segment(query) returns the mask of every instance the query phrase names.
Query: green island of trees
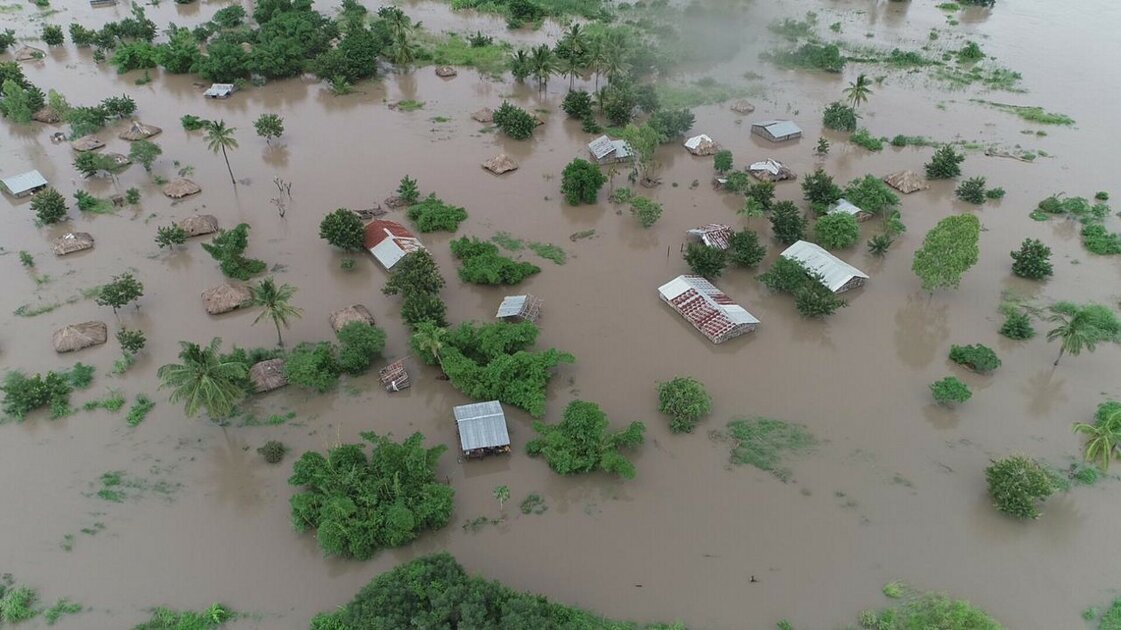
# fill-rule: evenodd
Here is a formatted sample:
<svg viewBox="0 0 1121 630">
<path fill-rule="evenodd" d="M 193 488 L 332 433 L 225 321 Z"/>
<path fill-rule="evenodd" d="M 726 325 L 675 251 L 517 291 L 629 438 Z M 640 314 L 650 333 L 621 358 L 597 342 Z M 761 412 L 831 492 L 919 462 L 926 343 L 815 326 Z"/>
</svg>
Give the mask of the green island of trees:
<svg viewBox="0 0 1121 630">
<path fill-rule="evenodd" d="M 410 206 L 407 211 L 407 215 L 410 220 L 414 221 L 421 232 L 429 232 L 440 231 L 455 232 L 461 222 L 467 219 L 468 214 L 464 208 L 447 204 L 441 200 L 433 193 L 420 202 Z"/>
<path fill-rule="evenodd" d="M 460 279 L 467 283 L 489 285 L 516 285 L 526 278 L 541 272 L 540 267 L 528 262 L 514 260 L 500 254 L 498 246 L 490 242 L 473 237 L 465 237 L 451 241 L 450 245 L 453 256 L 463 263 L 458 272 Z"/>
<path fill-rule="evenodd" d="M 527 450 L 530 455 L 543 457 L 553 471 L 563 475 L 579 474 L 600 470 L 618 475 L 626 479 L 633 479 L 636 472 L 634 465 L 622 454 L 621 449 L 635 448 L 644 442 L 645 425 L 640 422 L 631 422 L 625 430 L 612 432 L 608 431 L 609 420 L 596 403 L 576 400 L 570 403 L 565 409 L 562 421 L 557 424 L 548 424 L 538 421 L 532 426 L 539 436 L 527 443 Z"/>
</svg>

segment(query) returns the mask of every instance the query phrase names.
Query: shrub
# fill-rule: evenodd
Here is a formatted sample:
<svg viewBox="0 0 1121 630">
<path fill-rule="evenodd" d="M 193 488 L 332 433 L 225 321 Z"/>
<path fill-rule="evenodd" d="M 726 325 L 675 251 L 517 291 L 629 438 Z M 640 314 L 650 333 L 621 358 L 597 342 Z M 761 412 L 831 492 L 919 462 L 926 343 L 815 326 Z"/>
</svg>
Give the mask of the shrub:
<svg viewBox="0 0 1121 630">
<path fill-rule="evenodd" d="M 187 232 L 176 223 L 166 227 L 162 226 L 157 228 L 157 234 L 155 241 L 160 248 L 176 246 L 184 244 L 188 236 Z"/>
<path fill-rule="evenodd" d="M 455 232 L 461 222 L 467 219 L 468 214 L 464 208 L 444 203 L 432 193 L 425 200 L 410 207 L 407 212 L 408 218 L 416 223 L 418 228 L 422 232 L 445 231 Z"/>
<path fill-rule="evenodd" d="M 837 45 L 833 44 L 824 45 L 808 42 L 795 49 L 779 52 L 768 57 L 780 65 L 801 68 L 822 70 L 828 72 L 839 73 L 844 69 L 845 59 Z"/>
<path fill-rule="evenodd" d="M 960 164 L 964 161 L 965 155 L 956 153 L 952 146 L 948 145 L 943 145 L 934 154 L 931 161 L 925 164 L 925 171 L 928 179 L 950 179 L 959 176 L 961 172 Z"/>
<path fill-rule="evenodd" d="M 782 201 L 775 204 L 771 213 L 770 220 L 774 237 L 781 243 L 788 245 L 803 239 L 806 225 L 806 221 L 801 212 L 792 202 Z"/>
<path fill-rule="evenodd" d="M 733 168 L 733 153 L 729 150 L 722 150 L 713 155 L 713 159 L 714 169 L 721 175 L 725 174 Z"/>
<path fill-rule="evenodd" d="M 130 144 L 129 158 L 133 161 L 142 165 L 146 172 L 150 173 L 152 165 L 157 157 L 162 154 L 162 149 L 158 144 L 145 140 L 138 140 Z"/>
<path fill-rule="evenodd" d="M 536 126 L 536 120 L 523 109 L 504 101 L 500 107 L 494 112 L 493 121 L 500 131 L 512 138 L 518 140 L 524 140 L 531 137 Z"/>
<path fill-rule="evenodd" d="M 121 45 L 115 51 L 110 63 L 116 67 L 119 74 L 138 69 L 153 68 L 158 67 L 159 49 L 151 43 L 140 41 Z"/>
<path fill-rule="evenodd" d="M 289 353 L 284 366 L 284 373 L 290 383 L 316 390 L 322 393 L 331 389 L 337 384 L 340 368 L 336 359 L 334 347 L 328 343 L 322 342 L 317 344 L 301 343 Z"/>
<path fill-rule="evenodd" d="M 840 308 L 847 306 L 845 301 L 819 282 L 805 282 L 793 292 L 796 310 L 804 317 L 815 318 L 825 317 L 833 314 Z"/>
<path fill-rule="evenodd" d="M 815 212 L 819 214 L 824 214 L 829 206 L 837 202 L 843 195 L 841 188 L 835 184 L 833 178 L 822 169 L 818 168 L 811 174 L 804 177 L 801 186 L 804 198 Z M 850 199 L 854 204 L 857 202 Z"/>
<path fill-rule="evenodd" d="M 42 38 L 45 44 L 52 46 L 62 45 L 64 42 L 64 34 L 61 26 L 44 24 L 42 30 Z"/>
<path fill-rule="evenodd" d="M 958 59 L 963 62 L 973 62 L 985 59 L 985 54 L 977 43 L 973 41 L 969 41 L 958 51 L 957 55 Z"/>
<path fill-rule="evenodd" d="M 218 235 L 209 243 L 203 243 L 202 248 L 210 254 L 219 264 L 220 269 L 224 275 L 244 281 L 249 280 L 252 276 L 265 270 L 266 266 L 264 262 L 256 259 L 245 258 L 243 254 L 248 245 L 248 238 L 249 224 L 242 223 L 231 230 L 220 230 Z"/>
<path fill-rule="evenodd" d="M 663 212 L 662 205 L 647 198 L 639 196 L 635 196 L 630 199 L 630 203 L 632 211 L 638 219 L 643 228 L 650 228 L 661 216 Z"/>
<path fill-rule="evenodd" d="M 445 285 L 445 281 L 441 275 L 432 254 L 426 250 L 420 250 L 407 254 L 395 265 L 383 290 L 384 295 L 392 295 L 418 293 L 424 293 L 437 294 Z"/>
<path fill-rule="evenodd" d="M 116 334 L 116 338 L 122 350 L 125 355 L 134 355 L 141 351 L 146 344 L 146 338 L 142 330 L 132 330 L 125 328 L 121 328 Z"/>
<path fill-rule="evenodd" d="M 727 251 L 728 260 L 733 264 L 742 267 L 756 267 L 766 254 L 766 247 L 759 242 L 758 235 L 753 231 L 745 228 L 733 234 L 729 241 L 729 247 Z"/>
<path fill-rule="evenodd" d="M 977 205 L 984 203 L 985 199 L 985 191 L 986 179 L 983 177 L 973 177 L 961 182 L 955 191 L 956 196 L 963 201 Z"/>
<path fill-rule="evenodd" d="M 838 101 L 828 104 L 823 113 L 823 123 L 825 127 L 838 131 L 849 132 L 855 131 L 857 127 L 857 114 L 853 108 Z"/>
<path fill-rule="evenodd" d="M 749 204 L 758 210 L 764 212 L 769 210 L 773 207 L 775 186 L 774 182 L 766 181 L 759 181 L 750 186 L 747 190 L 744 191 Z"/>
<path fill-rule="evenodd" d="M 940 404 L 959 403 L 968 401 L 972 397 L 972 393 L 969 389 L 967 385 L 955 377 L 947 377 L 931 384 L 930 387 L 934 400 Z"/>
<path fill-rule="evenodd" d="M 1054 479 L 1042 466 L 1033 459 L 1020 455 L 1016 455 L 994 461 L 985 471 L 989 492 L 998 510 L 1019 519 L 1034 519 L 1039 517 L 1038 503 L 1047 499 L 1056 489 Z"/>
<path fill-rule="evenodd" d="M 985 198 L 989 200 L 1000 200 L 1006 195 L 1006 191 L 1000 187 L 995 187 L 997 188 L 986 189 L 984 193 Z"/>
<path fill-rule="evenodd" d="M 423 322 L 429 322 L 441 327 L 446 326 L 446 305 L 437 294 L 424 292 L 408 292 L 403 299 L 401 309 L 403 319 L 408 325 L 415 326 Z"/>
<path fill-rule="evenodd" d="M 917 597 L 904 600 L 900 606 L 879 611 L 865 611 L 861 613 L 861 627 L 871 630 L 934 630 L 1001 630 L 1002 626 L 982 610 L 965 601 L 951 599 L 938 593 L 925 593 Z"/>
<path fill-rule="evenodd" d="M 1112 255 L 1121 254 L 1121 236 L 1114 233 L 1109 233 L 1102 224 L 1094 224 L 1084 225 L 1081 230 L 1082 243 L 1085 248 L 1092 253 L 1099 255 Z"/>
<path fill-rule="evenodd" d="M 324 216 L 319 227 L 319 236 L 330 244 L 345 251 L 352 252 L 361 251 L 364 247 L 365 231 L 362 220 L 353 212 L 344 208 L 340 208 Z"/>
<path fill-rule="evenodd" d="M 693 125 L 695 121 L 695 116 L 689 109 L 667 110 L 654 111 L 648 122 L 651 127 L 658 132 L 662 143 L 666 143 L 683 136 Z"/>
<path fill-rule="evenodd" d="M 532 456 L 542 455 L 552 470 L 562 475 L 577 474 L 601 470 L 629 479 L 635 476 L 635 466 L 619 452 L 624 448 L 635 448 L 644 442 L 645 425 L 640 422 L 632 422 L 625 430 L 611 433 L 607 432 L 608 418 L 596 403 L 575 400 L 566 406 L 561 423 L 550 425 L 540 422 L 534 422 L 533 427 L 539 436 L 527 443 L 527 451 Z"/>
<path fill-rule="evenodd" d="M 337 357 L 337 363 L 340 370 L 344 373 L 352 375 L 360 374 L 368 370 L 375 357 L 379 356 L 385 347 L 386 335 L 381 329 L 364 322 L 355 321 L 347 324 L 340 329 L 336 334 L 340 344 Z"/>
<path fill-rule="evenodd" d="M 137 300 L 143 296 L 143 284 L 134 277 L 130 271 L 118 276 L 114 276 L 110 282 L 101 286 L 95 301 L 100 306 L 110 306 L 115 313 L 119 308 Z"/>
<path fill-rule="evenodd" d="M 586 160 L 578 158 L 571 161 L 565 168 L 562 175 L 561 191 L 569 205 L 578 205 L 582 203 L 594 204 L 599 191 L 608 179 L 601 171 L 598 166 Z"/>
<path fill-rule="evenodd" d="M 867 244 L 868 251 L 875 256 L 880 257 L 885 255 L 895 240 L 890 234 L 878 234 L 871 237 Z"/>
<path fill-rule="evenodd" d="M 282 442 L 274 440 L 270 440 L 256 450 L 261 454 L 266 462 L 270 464 L 276 464 L 281 462 L 288 449 Z"/>
<path fill-rule="evenodd" d="M 517 284 L 526 278 L 541 271 L 539 267 L 528 262 L 518 261 L 500 255 L 498 247 L 492 243 L 472 237 L 463 237 L 450 243 L 453 256 L 464 263 L 458 273 L 462 281 L 475 284 L 496 285 L 512 285 Z"/>
<path fill-rule="evenodd" d="M 988 373 L 1000 367 L 1001 362 L 993 350 L 981 344 L 962 346 L 952 345 L 949 355 L 950 360 L 960 365 L 965 366 L 978 373 Z"/>
<path fill-rule="evenodd" d="M 195 131 L 203 129 L 209 125 L 210 121 L 206 120 L 194 115 L 187 114 L 182 116 L 180 119 L 183 129 L 187 131 Z"/>
<path fill-rule="evenodd" d="M 862 178 L 853 179 L 845 188 L 842 196 L 849 202 L 870 213 L 882 216 L 891 212 L 900 202 L 899 197 L 879 178 L 873 175 L 867 175 Z"/>
<path fill-rule="evenodd" d="M 72 41 L 77 48 L 84 48 L 88 47 L 94 43 L 96 36 L 96 31 L 89 29 L 78 23 L 71 23 L 68 28 L 69 33 Z"/>
<path fill-rule="evenodd" d="M 1053 269 L 1050 261 L 1051 249 L 1036 239 L 1025 239 L 1018 251 L 1009 252 L 1014 261 L 1012 267 L 1013 274 L 1020 277 L 1031 279 L 1042 279 L 1052 275 Z"/>
<path fill-rule="evenodd" d="M 61 417 L 69 414 L 69 396 L 73 389 L 72 385 L 66 374 L 49 371 L 44 375 L 37 374 L 29 378 L 17 370 L 7 372 L 0 388 L 5 394 L 1 405 L 4 414 L 22 421 L 28 413 L 41 407 L 50 406 L 53 418 Z"/>
<path fill-rule="evenodd" d="M 1000 334 L 1010 339 L 1017 340 L 1024 340 L 1032 338 L 1035 333 L 1028 315 L 1022 312 L 1016 311 L 1008 313 L 999 331 Z"/>
<path fill-rule="evenodd" d="M 36 214 L 38 221 L 44 224 L 52 224 L 57 223 L 67 217 L 67 207 L 65 197 L 54 188 L 48 188 L 34 195 L 31 204 L 31 208 Z"/>
<path fill-rule="evenodd" d="M 417 180 L 406 175 L 401 180 L 396 191 L 399 198 L 407 205 L 415 205 L 419 200 L 419 190 Z"/>
<path fill-rule="evenodd" d="M 874 152 L 883 150 L 883 139 L 873 136 L 867 129 L 861 128 L 851 134 L 849 139 L 852 143 Z"/>
<path fill-rule="evenodd" d="M 141 195 L 140 190 L 134 187 L 130 187 L 130 188 L 126 190 L 125 196 L 126 202 L 132 205 L 138 205 L 141 199 Z"/>
<path fill-rule="evenodd" d="M 592 99 L 588 92 L 581 90 L 572 90 L 567 93 L 562 104 L 561 108 L 569 117 L 583 120 L 593 115 L 592 106 Z"/>
<path fill-rule="evenodd" d="M 842 212 L 834 212 L 821 217 L 817 221 L 815 225 L 815 238 L 820 244 L 828 249 L 842 249 L 850 247 L 859 240 L 859 223 L 853 215 Z"/>
<path fill-rule="evenodd" d="M 708 414 L 711 409 L 711 398 L 701 383 L 691 377 L 677 377 L 670 381 L 658 383 L 659 411 L 670 417 L 670 428 L 674 433 L 691 432 L 701 417 Z"/>
<path fill-rule="evenodd" d="M 688 245 L 683 257 L 693 273 L 711 279 L 719 277 L 727 264 L 727 252 L 721 249 L 694 242 Z"/>
<path fill-rule="evenodd" d="M 256 132 L 258 136 L 265 138 L 267 143 L 271 143 L 271 139 L 280 137 L 284 132 L 283 119 L 278 115 L 274 113 L 267 113 L 259 116 L 253 123 Z"/>
</svg>

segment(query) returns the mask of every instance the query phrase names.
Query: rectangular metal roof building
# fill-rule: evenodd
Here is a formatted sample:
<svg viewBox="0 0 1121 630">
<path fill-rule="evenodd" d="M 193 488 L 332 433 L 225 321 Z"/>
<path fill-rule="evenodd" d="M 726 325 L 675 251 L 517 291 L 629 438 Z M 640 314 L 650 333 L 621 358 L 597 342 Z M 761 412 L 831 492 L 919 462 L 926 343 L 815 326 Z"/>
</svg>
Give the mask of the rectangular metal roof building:
<svg viewBox="0 0 1121 630">
<path fill-rule="evenodd" d="M 597 163 L 601 165 L 627 161 L 632 159 L 633 154 L 626 142 L 620 139 L 616 140 L 611 140 L 607 135 L 602 135 L 587 145 L 589 152 Z"/>
<path fill-rule="evenodd" d="M 707 224 L 705 225 L 687 230 L 688 234 L 700 239 L 704 245 L 717 248 L 723 250 L 727 250 L 730 246 L 730 242 L 734 233 L 730 226 L 722 224 Z"/>
<path fill-rule="evenodd" d="M 21 174 L 5 178 L 0 181 L 0 185 L 11 195 L 17 198 L 28 196 L 48 186 L 47 180 L 36 170 L 32 170 Z"/>
<path fill-rule="evenodd" d="M 843 213 L 851 215 L 861 221 L 871 218 L 872 214 L 856 206 L 846 199 L 841 198 L 827 210 L 827 214 L 839 213 Z"/>
<path fill-rule="evenodd" d="M 751 133 L 765 138 L 773 142 L 778 142 L 800 138 L 803 132 L 796 124 L 788 120 L 767 120 L 753 123 L 751 127 Z"/>
<path fill-rule="evenodd" d="M 754 330 L 760 321 L 703 277 L 691 275 L 681 275 L 658 288 L 660 297 L 713 343 L 720 343 Z"/>
<path fill-rule="evenodd" d="M 509 450 L 510 442 L 506 420 L 501 405 L 497 400 L 458 406 L 454 407 L 453 412 L 459 433 L 462 451 L 469 456 L 480 456 L 495 452 L 505 452 Z"/>
<path fill-rule="evenodd" d="M 407 254 L 425 248 L 415 235 L 404 226 L 394 221 L 382 220 L 373 220 L 365 226 L 364 246 L 382 265 L 388 271 Z"/>
<path fill-rule="evenodd" d="M 798 241 L 781 253 L 783 257 L 798 261 L 809 270 L 822 276 L 823 284 L 835 293 L 840 293 L 863 285 L 868 278 L 865 273 L 841 260 L 816 244 L 805 241 Z"/>
<path fill-rule="evenodd" d="M 222 83 L 215 83 L 203 93 L 205 97 L 212 98 L 226 98 L 233 94 L 236 88 L 234 84 Z"/>
</svg>

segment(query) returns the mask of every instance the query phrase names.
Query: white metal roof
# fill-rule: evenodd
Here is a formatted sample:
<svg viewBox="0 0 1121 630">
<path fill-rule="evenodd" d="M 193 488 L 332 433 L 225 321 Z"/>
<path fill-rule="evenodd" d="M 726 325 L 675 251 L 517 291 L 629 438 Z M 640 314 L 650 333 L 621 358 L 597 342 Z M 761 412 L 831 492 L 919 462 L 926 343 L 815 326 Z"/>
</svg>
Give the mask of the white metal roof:
<svg viewBox="0 0 1121 630">
<path fill-rule="evenodd" d="M 208 96 L 227 95 L 232 94 L 235 90 L 234 84 L 220 83 L 214 83 L 211 87 L 206 90 L 204 94 Z"/>
<path fill-rule="evenodd" d="M 732 302 L 730 298 L 707 280 L 700 276 L 682 275 L 659 287 L 658 291 L 666 301 L 671 301 L 692 289 L 711 307 L 720 311 L 734 324 L 757 324 L 761 322 L 741 306 Z"/>
<path fill-rule="evenodd" d="M 456 420 L 460 436 L 461 446 L 464 451 L 505 446 L 510 444 L 506 421 L 501 405 L 498 401 L 483 402 L 453 407 L 453 413 Z"/>
<path fill-rule="evenodd" d="M 816 244 L 805 241 L 798 241 L 782 252 L 781 256 L 801 262 L 808 270 L 821 275 L 825 286 L 834 292 L 840 289 L 854 277 L 869 278 L 866 274 L 833 255 Z"/>
<path fill-rule="evenodd" d="M 631 157 L 632 153 L 628 144 L 624 140 L 618 139 L 620 140 L 612 140 L 611 144 L 615 155 L 620 158 L 624 158 Z"/>
<path fill-rule="evenodd" d="M 713 143 L 713 139 L 706 134 L 701 134 L 687 139 L 684 143 L 685 148 L 692 150 L 696 149 L 704 143 Z"/>
<path fill-rule="evenodd" d="M 830 206 L 827 213 L 835 213 L 839 212 L 849 214 L 855 216 L 865 211 L 843 198 L 841 198 L 834 204 Z"/>
<path fill-rule="evenodd" d="M 597 160 L 603 158 L 612 153 L 616 148 L 609 137 L 605 135 L 602 135 L 587 145 L 589 151 Z"/>
<path fill-rule="evenodd" d="M 802 131 L 794 122 L 787 120 L 767 120 L 753 123 L 753 127 L 760 127 L 764 128 L 773 136 L 777 138 L 781 138 L 797 134 L 801 135 Z"/>
<path fill-rule="evenodd" d="M 776 176 L 780 173 L 784 166 L 782 163 L 772 159 L 767 159 L 767 160 L 755 162 L 749 165 L 747 170 L 750 172 L 755 172 L 764 171 Z"/>
<path fill-rule="evenodd" d="M 500 305 L 496 317 L 498 318 L 514 316 L 520 314 L 528 298 L 528 295 L 518 295 L 516 296 L 506 296 Z"/>
<path fill-rule="evenodd" d="M 36 169 L 22 174 L 16 175 L 0 180 L 0 183 L 13 195 L 19 195 L 48 185 L 47 181 Z"/>
<path fill-rule="evenodd" d="M 391 237 L 383 240 L 369 250 L 374 257 L 379 261 L 385 269 L 389 270 L 407 254 L 424 248 L 416 238 Z"/>
</svg>

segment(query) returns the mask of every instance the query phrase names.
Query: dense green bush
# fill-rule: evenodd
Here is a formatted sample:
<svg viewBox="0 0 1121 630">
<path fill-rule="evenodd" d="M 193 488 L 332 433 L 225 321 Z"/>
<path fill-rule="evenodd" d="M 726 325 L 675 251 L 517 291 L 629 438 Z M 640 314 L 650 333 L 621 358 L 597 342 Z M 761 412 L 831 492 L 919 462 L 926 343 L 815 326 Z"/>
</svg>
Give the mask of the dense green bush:
<svg viewBox="0 0 1121 630">
<path fill-rule="evenodd" d="M 517 261 L 501 255 L 497 246 L 492 243 L 475 238 L 466 236 L 450 242 L 452 255 L 463 263 L 457 274 L 465 282 L 474 284 L 495 285 L 516 285 L 527 277 L 537 274 L 542 270 L 532 263 Z"/>
<path fill-rule="evenodd" d="M 640 422 L 633 422 L 624 430 L 611 433 L 607 431 L 608 419 L 598 404 L 577 400 L 566 406 L 561 423 L 552 425 L 534 421 L 533 428 L 540 436 L 527 443 L 527 451 L 534 456 L 542 456 L 554 471 L 563 475 L 576 474 L 602 470 L 630 480 L 636 475 L 634 465 L 619 451 L 624 448 L 635 448 L 644 442 L 645 425 Z"/>
<path fill-rule="evenodd" d="M 368 559 L 380 549 L 400 546 L 412 541 L 424 530 L 441 528 L 450 521 L 453 505 L 454 489 L 436 480 L 437 461 L 447 447 L 440 445 L 426 449 L 423 445 L 424 435 L 416 433 L 399 443 L 370 432 L 365 432 L 360 435 L 374 447 L 368 457 L 362 444 L 345 444 L 329 449 L 326 457 L 316 452 L 305 452 L 294 464 L 289 484 L 303 489 L 290 498 L 292 523 L 299 533 L 315 528 L 318 544 L 329 555 Z"/>
<path fill-rule="evenodd" d="M 821 168 L 817 168 L 814 172 L 804 177 L 801 184 L 804 200 L 808 202 L 813 210 L 818 214 L 824 214 L 829 206 L 837 202 L 843 195 L 842 189 L 834 183 L 834 179 Z"/>
<path fill-rule="evenodd" d="M 1025 313 L 1017 311 L 1012 311 L 1007 314 L 1003 323 L 998 333 L 1012 340 L 1024 340 L 1032 338 L 1036 333 L 1031 323 L 1030 317 Z"/>
<path fill-rule="evenodd" d="M 899 606 L 878 611 L 863 611 L 860 617 L 861 627 L 870 630 L 1001 630 L 1002 626 L 982 610 L 965 601 L 951 599 L 938 593 L 926 593 L 907 600 Z"/>
<path fill-rule="evenodd" d="M 131 271 L 111 278 L 111 281 L 101 286 L 95 299 L 98 305 L 111 307 L 115 313 L 120 308 L 139 299 L 143 294 L 143 284 L 132 275 Z"/>
<path fill-rule="evenodd" d="M 822 44 L 807 42 L 796 48 L 771 54 L 765 53 L 766 57 L 783 66 L 819 70 L 835 73 L 841 72 L 845 64 L 845 59 L 837 45 L 833 44 Z"/>
<path fill-rule="evenodd" d="M 977 344 L 965 346 L 952 345 L 949 355 L 950 360 L 956 363 L 967 367 L 979 373 L 988 373 L 1000 367 L 1001 362 L 993 350 L 982 344 Z"/>
<path fill-rule="evenodd" d="M 512 138 L 519 140 L 524 140 L 531 137 L 536 126 L 536 121 L 533 116 L 520 108 L 505 101 L 493 114 L 493 121 L 500 131 Z"/>
<path fill-rule="evenodd" d="M 946 377 L 933 383 L 929 386 L 935 401 L 940 404 L 959 403 L 968 401 L 972 397 L 972 393 L 966 384 L 955 377 Z"/>
<path fill-rule="evenodd" d="M 796 309 L 805 317 L 820 317 L 830 315 L 840 308 L 847 306 L 846 302 L 835 294 L 824 285 L 820 276 L 810 271 L 801 262 L 780 255 L 768 271 L 758 277 L 759 281 L 773 291 L 790 293 L 794 296 Z"/>
<path fill-rule="evenodd" d="M 925 171 L 928 179 L 950 179 L 961 175 L 961 164 L 964 160 L 965 156 L 956 152 L 951 145 L 943 145 L 934 154 L 931 161 L 925 164 Z"/>
<path fill-rule="evenodd" d="M 662 205 L 648 198 L 639 196 L 634 196 L 630 198 L 631 211 L 638 219 L 643 228 L 647 228 L 652 227 L 662 215 L 663 211 Z"/>
<path fill-rule="evenodd" d="M 658 383 L 659 411 L 670 417 L 670 427 L 672 432 L 691 432 L 701 417 L 708 414 L 711 409 L 711 398 L 701 383 L 695 379 L 688 377 L 678 377 L 669 381 Z"/>
<path fill-rule="evenodd" d="M 986 180 L 984 177 L 975 177 L 963 180 L 955 190 L 955 195 L 960 199 L 969 203 L 977 205 L 983 204 L 985 200 Z"/>
<path fill-rule="evenodd" d="M 690 242 L 683 255 L 693 274 L 699 275 L 709 279 L 714 279 L 720 276 L 727 264 L 728 254 L 726 250 L 694 242 Z"/>
<path fill-rule="evenodd" d="M 823 123 L 825 127 L 838 131 L 849 132 L 855 131 L 857 127 L 857 114 L 853 108 L 838 101 L 835 101 L 827 106 L 823 113 Z"/>
<path fill-rule="evenodd" d="M 1025 239 L 1021 245 L 1021 249 L 1009 253 L 1013 260 L 1012 270 L 1013 274 L 1020 277 L 1031 279 L 1042 279 L 1052 275 L 1053 269 L 1050 261 L 1051 249 L 1037 239 Z"/>
<path fill-rule="evenodd" d="M 1114 233 L 1109 233 L 1104 226 L 1098 223 L 1084 225 L 1081 230 L 1082 243 L 1086 249 L 1092 253 L 1099 255 L 1112 255 L 1121 254 L 1121 235 Z"/>
<path fill-rule="evenodd" d="M 245 281 L 250 279 L 253 275 L 263 272 L 266 267 L 265 262 L 255 259 L 245 258 L 243 254 L 248 245 L 248 234 L 250 227 L 247 223 L 242 223 L 231 230 L 220 230 L 211 243 L 203 243 L 201 247 L 213 257 L 219 264 L 220 269 L 226 276 Z"/>
<path fill-rule="evenodd" d="M 464 208 L 444 203 L 432 193 L 426 199 L 409 207 L 407 211 L 408 218 L 416 223 L 418 228 L 422 232 L 444 231 L 455 232 L 461 222 L 467 219 L 468 214 Z"/>
<path fill-rule="evenodd" d="M 70 414 L 69 396 L 73 388 L 66 374 L 48 371 L 45 376 L 39 374 L 29 377 L 16 369 L 7 373 L 0 388 L 4 393 L 2 405 L 4 414 L 18 420 L 23 420 L 28 413 L 41 407 L 50 406 L 52 419 Z"/>
<path fill-rule="evenodd" d="M 420 293 L 437 294 L 445 286 L 445 282 L 434 259 L 429 251 L 422 249 L 407 254 L 399 260 L 390 273 L 390 277 L 383 289 L 384 295 L 403 295 L 407 296 L 412 293 Z"/>
<path fill-rule="evenodd" d="M 866 128 L 860 128 L 851 134 L 849 140 L 852 143 L 874 152 L 883 150 L 884 139 L 874 136 Z"/>
<path fill-rule="evenodd" d="M 900 202 L 899 198 L 882 179 L 873 175 L 866 175 L 865 177 L 853 179 L 844 189 L 841 196 L 854 205 L 869 213 L 882 216 L 891 212 Z"/>
<path fill-rule="evenodd" d="M 138 41 L 118 46 L 110 62 L 116 67 L 119 74 L 138 69 L 153 68 L 158 67 L 159 49 L 154 45 L 148 42 Z"/>
<path fill-rule="evenodd" d="M 56 46 L 64 44 L 64 33 L 62 27 L 58 25 L 44 24 L 42 28 L 42 38 L 45 44 L 49 46 Z"/>
<path fill-rule="evenodd" d="M 1036 460 L 1020 455 L 995 460 L 985 471 L 989 492 L 994 502 L 994 506 L 1000 511 L 1020 519 L 1034 519 L 1039 517 L 1038 503 L 1044 501 L 1057 489 L 1054 478 Z"/>
<path fill-rule="evenodd" d="M 566 95 L 563 101 L 561 108 L 569 117 L 582 120 L 592 115 L 592 99 L 588 92 L 581 90 L 571 90 Z"/>
<path fill-rule="evenodd" d="M 364 249 L 365 232 L 362 220 L 353 212 L 344 208 L 340 208 L 324 216 L 319 227 L 319 236 L 330 244 L 345 251 L 354 252 Z"/>
<path fill-rule="evenodd" d="M 35 194 L 31 203 L 31 208 L 36 214 L 37 219 L 44 224 L 53 224 L 59 222 L 67 217 L 67 207 L 65 197 L 54 188 L 50 187 Z"/>
<path fill-rule="evenodd" d="M 670 142 L 681 137 L 692 128 L 695 121 L 695 116 L 689 109 L 671 110 L 662 109 L 654 112 L 647 123 L 658 132 L 662 143 Z"/>
<path fill-rule="evenodd" d="M 766 254 L 766 247 L 759 242 L 759 236 L 753 231 L 745 228 L 733 234 L 729 241 L 729 247 L 727 251 L 728 261 L 736 266 L 745 267 L 756 267 Z"/>
<path fill-rule="evenodd" d="M 274 440 L 270 440 L 256 450 L 260 453 L 267 463 L 274 464 L 281 462 L 288 449 L 282 442 Z"/>
<path fill-rule="evenodd" d="M 157 227 L 157 234 L 155 241 L 161 249 L 165 247 L 171 248 L 176 245 L 181 245 L 185 243 L 188 236 L 187 232 L 177 224 L 174 223 L 168 226 L 161 226 Z"/>
<path fill-rule="evenodd" d="M 810 318 L 818 318 L 833 315 L 838 309 L 848 305 L 845 301 L 819 282 L 807 282 L 793 291 L 795 307 L 802 316 Z"/>
<path fill-rule="evenodd" d="M 571 161 L 565 168 L 562 174 L 561 191 L 569 205 L 578 205 L 582 203 L 594 204 L 599 191 L 608 179 L 601 171 L 598 166 L 586 160 L 578 158 Z"/>
<path fill-rule="evenodd" d="M 859 224 L 855 216 L 844 212 L 834 212 L 818 218 L 815 225 L 815 237 L 818 243 L 828 249 L 843 249 L 853 246 L 859 239 Z"/>
<path fill-rule="evenodd" d="M 337 365 L 341 372 L 353 375 L 360 374 L 368 370 L 374 359 L 381 354 L 385 347 L 386 335 L 384 331 L 377 327 L 364 322 L 354 321 L 343 326 L 336 334 L 340 344 L 337 356 Z"/>
<path fill-rule="evenodd" d="M 801 212 L 791 201 L 781 201 L 774 205 L 771 212 L 770 221 L 774 237 L 781 243 L 789 245 L 804 238 L 806 225 L 806 221 Z"/>
<path fill-rule="evenodd" d="M 733 160 L 733 153 L 729 150 L 722 150 L 713 155 L 713 160 L 714 168 L 719 174 L 723 175 L 732 169 L 734 165 Z"/>
<path fill-rule="evenodd" d="M 334 348 L 331 344 L 324 342 L 314 344 L 310 343 L 302 343 L 298 345 L 289 353 L 284 366 L 284 373 L 290 383 L 316 390 L 322 393 L 330 390 L 337 384 L 340 368 Z"/>
<path fill-rule="evenodd" d="M 401 310 L 402 318 L 407 324 L 414 326 L 423 322 L 430 322 L 441 327 L 446 326 L 446 305 L 437 293 L 412 291 L 406 293 L 402 302 Z"/>
</svg>

